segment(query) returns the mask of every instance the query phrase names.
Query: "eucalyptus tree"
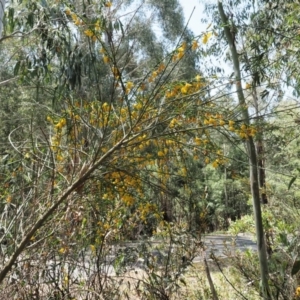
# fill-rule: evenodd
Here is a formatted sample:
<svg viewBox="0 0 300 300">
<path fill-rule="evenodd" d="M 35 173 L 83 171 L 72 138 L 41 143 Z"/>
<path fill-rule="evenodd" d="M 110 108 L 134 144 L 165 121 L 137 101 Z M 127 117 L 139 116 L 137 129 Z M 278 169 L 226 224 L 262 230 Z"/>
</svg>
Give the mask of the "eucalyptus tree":
<svg viewBox="0 0 300 300">
<path fill-rule="evenodd" d="M 287 87 L 291 87 L 296 96 L 299 84 L 296 70 L 299 61 L 297 49 L 298 40 L 297 36 L 298 24 L 295 20 L 297 9 L 293 1 L 255 1 L 257 2 L 229 1 L 223 2 L 219 1 L 218 5 L 207 5 L 208 10 L 213 14 L 215 23 L 212 27 L 212 31 L 218 32 L 217 43 L 206 52 L 210 54 L 216 55 L 223 54 L 232 65 L 234 72 L 228 79 L 224 78 L 223 83 L 234 84 L 236 88 L 236 95 L 239 105 L 235 121 L 249 124 L 255 120 L 259 131 L 257 136 L 253 141 L 251 137 L 245 141 L 250 162 L 250 169 L 252 185 L 252 192 L 257 234 L 263 292 L 266 299 L 271 297 L 268 285 L 268 272 L 266 251 L 261 216 L 260 195 L 263 203 L 267 202 L 266 193 L 265 175 L 264 148 L 264 137 L 266 128 L 266 119 L 265 114 L 272 114 L 272 110 L 282 98 Z M 254 118 L 250 116 L 248 107 L 253 108 Z M 228 53 L 226 47 L 218 47 L 227 43 L 229 47 Z M 272 166 L 272 158 L 267 165 Z M 259 189 L 259 184 L 261 188 L 261 196 Z M 215 69 L 211 72 L 215 72 L 219 69 Z"/>
<path fill-rule="evenodd" d="M 275 108 L 282 99 L 289 94 L 297 95 L 299 88 L 299 80 L 295 71 L 299 61 L 299 57 L 295 48 L 298 44 L 297 31 L 298 26 L 295 17 L 295 4 L 291 1 L 278 1 L 274 3 L 267 1 L 258 1 L 253 8 L 251 16 L 251 20 L 245 32 L 245 37 L 241 54 L 241 61 L 244 66 L 244 70 L 250 74 L 249 83 L 249 92 L 252 99 L 252 104 L 256 112 L 256 120 L 261 128 L 267 118 L 262 117 L 264 113 L 271 113 L 273 108 Z M 259 159 L 259 176 L 263 203 L 267 203 L 267 198 L 265 193 L 266 187 L 265 181 L 266 175 L 264 169 L 266 164 L 264 150 L 265 146 L 263 141 L 265 133 L 261 130 L 259 138 L 256 143 Z M 271 166 L 273 165 L 272 159 L 266 163 Z M 262 110 L 263 105 L 266 109 Z"/>
<path fill-rule="evenodd" d="M 232 78 L 232 82 L 236 89 L 236 95 L 238 102 L 238 115 L 240 119 L 240 122 L 244 123 L 246 127 L 250 126 L 251 122 L 248 106 L 243 88 L 243 78 L 241 57 L 239 43 L 243 41 L 240 37 L 241 31 L 239 27 L 239 23 L 247 22 L 251 15 L 251 4 L 248 4 L 239 11 L 237 6 L 231 13 L 229 9 L 233 9 L 231 1 L 228 5 L 219 1 L 217 5 L 211 7 L 216 18 L 217 24 L 212 28 L 219 32 L 219 42 L 223 44 L 227 44 L 229 48 L 229 55 L 233 70 Z M 271 299 L 271 292 L 269 286 L 269 281 L 266 246 L 265 241 L 261 209 L 258 170 L 258 157 L 253 136 L 248 136 L 245 141 L 247 155 L 249 158 L 249 163 L 252 199 L 253 203 L 253 208 L 255 219 L 257 240 L 258 252 L 261 274 L 262 292 L 265 299 Z"/>
<path fill-rule="evenodd" d="M 0 38 L 2 37 L 3 23 L 4 12 L 5 6 L 5 0 L 1 0 L 0 3 Z"/>
</svg>

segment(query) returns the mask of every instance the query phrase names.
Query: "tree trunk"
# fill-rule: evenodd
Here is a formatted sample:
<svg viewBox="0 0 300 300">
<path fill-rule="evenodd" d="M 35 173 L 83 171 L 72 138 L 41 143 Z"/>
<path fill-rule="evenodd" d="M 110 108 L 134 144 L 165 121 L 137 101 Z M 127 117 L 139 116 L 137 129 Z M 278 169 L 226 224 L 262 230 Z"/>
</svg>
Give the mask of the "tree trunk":
<svg viewBox="0 0 300 300">
<path fill-rule="evenodd" d="M 4 13 L 5 5 L 5 0 L 0 0 L 0 39 L 2 38 L 3 24 Z"/>
<path fill-rule="evenodd" d="M 219 300 L 214 284 L 212 280 L 208 264 L 206 258 L 204 258 L 204 261 L 206 274 L 209 284 L 212 295 L 212 299 L 215 300 Z"/>
<path fill-rule="evenodd" d="M 258 133 L 258 138 L 256 144 L 257 153 L 258 161 L 258 170 L 259 184 L 261 191 L 261 203 L 264 204 L 268 204 L 268 201 L 266 193 L 266 184 L 265 163 L 264 151 L 263 136 L 263 132 L 259 128 Z M 259 114 L 258 98 L 256 90 L 256 86 L 253 87 L 252 95 L 254 103 L 255 111 L 256 111 L 257 123 L 264 119 Z"/>
<path fill-rule="evenodd" d="M 260 266 L 261 278 L 262 294 L 264 299 L 271 299 L 271 294 L 268 281 L 269 276 L 268 272 L 267 255 L 264 234 L 262 219 L 260 199 L 259 183 L 257 161 L 257 155 L 255 145 L 252 136 L 250 136 L 246 139 L 247 151 L 249 157 L 250 173 L 251 190 L 253 201 L 253 206 L 255 221 L 257 240 L 258 253 Z M 229 45 L 234 69 L 236 90 L 240 106 L 246 125 L 250 125 L 250 118 L 243 91 L 241 84 L 241 76 L 239 60 L 237 50 L 236 50 L 234 33 L 232 31 L 233 24 L 230 25 L 228 18 L 224 11 L 222 3 L 220 0 L 218 2 L 218 8 L 224 29 L 225 36 Z"/>
<path fill-rule="evenodd" d="M 225 166 L 224 171 L 224 198 L 225 202 L 224 217 L 225 222 L 224 225 L 225 229 L 227 230 L 230 224 L 229 219 L 230 218 L 229 211 L 229 202 L 228 198 L 227 183 L 227 170 Z M 224 148 L 223 152 L 225 156 L 225 143 L 223 147 Z"/>
</svg>

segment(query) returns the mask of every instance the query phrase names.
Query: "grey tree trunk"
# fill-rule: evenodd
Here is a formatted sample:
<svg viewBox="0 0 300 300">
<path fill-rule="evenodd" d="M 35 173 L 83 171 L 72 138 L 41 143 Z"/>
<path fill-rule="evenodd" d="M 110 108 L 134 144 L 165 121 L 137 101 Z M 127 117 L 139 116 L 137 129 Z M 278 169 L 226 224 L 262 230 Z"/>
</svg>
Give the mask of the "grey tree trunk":
<svg viewBox="0 0 300 300">
<path fill-rule="evenodd" d="M 261 202 L 264 204 L 268 204 L 268 199 L 266 193 L 266 184 L 265 163 L 264 152 L 263 134 L 262 130 L 258 130 L 259 137 L 257 140 L 256 145 L 258 160 L 258 166 L 259 170 L 258 171 L 259 183 L 261 191 Z M 259 113 L 258 97 L 256 87 L 255 85 L 252 91 L 252 96 L 256 113 L 257 122 L 259 123 L 259 121 L 263 121 L 263 117 L 260 116 Z"/>
<path fill-rule="evenodd" d="M 253 201 L 253 206 L 255 221 L 257 240 L 258 253 L 260 266 L 261 277 L 262 295 L 264 299 L 272 299 L 268 281 L 269 276 L 268 272 L 267 255 L 262 219 L 260 199 L 259 186 L 257 155 L 255 145 L 252 137 L 250 135 L 246 141 L 247 151 L 249 157 L 250 173 L 251 190 Z M 241 75 L 238 54 L 236 49 L 235 40 L 234 24 L 230 24 L 227 16 L 224 11 L 222 3 L 220 0 L 218 2 L 218 8 L 224 29 L 225 36 L 230 48 L 231 57 L 233 62 L 236 89 L 240 107 L 246 124 L 250 125 L 250 118 L 241 83 Z"/>
<path fill-rule="evenodd" d="M 206 258 L 204 258 L 205 269 L 206 273 L 210 288 L 212 295 L 213 300 L 219 300 L 214 284 L 212 279 L 211 276 L 208 264 Z"/>
<path fill-rule="evenodd" d="M 3 24 L 4 11 L 5 7 L 5 0 L 0 0 L 0 39 L 2 38 Z"/>
</svg>

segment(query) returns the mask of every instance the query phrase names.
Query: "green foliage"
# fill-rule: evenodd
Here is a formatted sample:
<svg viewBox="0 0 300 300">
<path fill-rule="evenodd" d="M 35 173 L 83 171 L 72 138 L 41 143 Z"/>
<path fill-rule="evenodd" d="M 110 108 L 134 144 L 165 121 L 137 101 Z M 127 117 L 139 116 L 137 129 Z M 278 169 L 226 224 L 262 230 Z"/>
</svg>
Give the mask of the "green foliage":
<svg viewBox="0 0 300 300">
<path fill-rule="evenodd" d="M 237 106 L 236 97 L 232 95 L 233 76 L 224 77 L 220 64 L 214 66 L 208 59 L 230 61 L 223 33 L 224 27 L 214 5 L 206 6 L 213 23 L 197 38 L 186 28 L 179 3 L 174 1 L 113 1 L 84 2 L 30 1 L 9 3 L 5 13 L 3 36 L 0 40 L 0 75 L 1 101 L 0 105 L 1 205 L 1 264 L 9 264 L 7 257 L 13 257 L 13 263 L 0 271 L 1 291 L 4 297 L 36 298 L 40 297 L 73 298 L 77 289 L 82 297 L 116 299 L 134 296 L 147 299 L 197 299 L 210 297 L 210 291 L 204 283 L 197 291 L 190 288 L 194 278 L 186 277 L 192 269 L 193 257 L 202 255 L 202 233 L 228 229 L 235 236 L 241 233 L 254 234 L 254 220 L 251 214 L 248 153 L 247 145 L 250 138 L 265 150 L 257 154 L 266 172 L 266 181 L 259 191 L 268 197 L 268 205 L 263 208 L 262 218 L 269 255 L 270 285 L 276 299 L 292 299 L 299 282 L 299 227 L 298 222 L 300 203 L 299 182 L 299 110 L 297 101 L 281 101 L 287 85 L 297 94 L 299 89 L 298 66 L 298 7 L 291 1 L 259 1 L 255 7 L 244 1 L 223 1 L 237 48 L 243 77 L 240 84 L 247 99 L 244 107 Z M 230 261 L 234 267 L 230 273 L 238 290 L 251 291 L 255 300 L 259 290 L 259 266 L 256 253 L 248 251 L 235 255 Z M 221 297 L 231 299 L 233 295 L 221 288 L 227 280 L 223 279 L 218 288 Z M 255 113 L 249 122 L 242 117 L 246 106 Z M 94 269 L 86 267 L 85 255 Z M 15 282 L 9 285 L 9 277 L 16 277 Z M 48 261 L 54 262 L 50 273 Z M 196 285 L 205 281 L 199 277 Z M 139 271 L 130 271 L 138 265 Z"/>
<path fill-rule="evenodd" d="M 253 216 L 249 215 L 245 215 L 239 220 L 235 221 L 231 223 L 228 232 L 235 236 L 236 236 L 241 233 L 246 233 L 255 234 L 255 229 Z"/>
</svg>

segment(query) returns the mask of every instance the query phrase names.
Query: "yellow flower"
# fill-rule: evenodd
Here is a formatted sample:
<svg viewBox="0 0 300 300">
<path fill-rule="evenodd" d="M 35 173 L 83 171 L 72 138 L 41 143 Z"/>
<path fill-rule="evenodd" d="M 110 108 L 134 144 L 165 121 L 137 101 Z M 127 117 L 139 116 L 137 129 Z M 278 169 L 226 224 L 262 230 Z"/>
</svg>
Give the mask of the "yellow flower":
<svg viewBox="0 0 300 300">
<path fill-rule="evenodd" d="M 245 130 L 246 129 L 246 125 L 244 124 L 242 124 L 240 128 L 242 129 L 240 130 Z"/>
<path fill-rule="evenodd" d="M 75 13 L 71 13 L 72 20 L 75 22 L 79 19 L 78 18 L 76 14 Z"/>
<path fill-rule="evenodd" d="M 120 72 L 118 68 L 114 66 L 112 68 L 113 75 L 116 76 L 114 77 L 118 79 L 120 74 Z"/>
<path fill-rule="evenodd" d="M 181 90 L 182 94 L 186 94 L 188 91 L 187 87 L 185 86 L 181 88 Z"/>
<path fill-rule="evenodd" d="M 194 140 L 195 144 L 199 146 L 201 145 L 201 139 L 198 137 L 197 136 Z"/>
<path fill-rule="evenodd" d="M 211 161 L 210 160 L 207 156 L 205 159 L 205 163 L 207 164 Z"/>
<path fill-rule="evenodd" d="M 100 21 L 98 20 L 95 24 L 95 30 L 100 31 L 101 27 L 100 29 Z"/>
<path fill-rule="evenodd" d="M 167 97 L 165 98 L 170 98 L 174 96 L 174 95 L 173 91 L 167 91 L 165 95 Z"/>
<path fill-rule="evenodd" d="M 71 12 L 69 8 L 66 8 L 65 11 L 66 15 L 71 15 Z"/>
<path fill-rule="evenodd" d="M 60 121 L 61 125 L 64 126 L 66 125 L 66 119 L 64 118 L 63 117 Z"/>
<path fill-rule="evenodd" d="M 239 136 L 242 138 L 247 138 L 247 134 L 243 132 L 239 132 Z"/>
<path fill-rule="evenodd" d="M 248 89 L 252 88 L 251 87 L 251 84 L 250 83 L 246 83 L 246 84 L 245 88 Z"/>
<path fill-rule="evenodd" d="M 128 111 L 124 108 L 121 108 L 120 112 L 121 116 L 125 116 L 127 112 Z"/>
<path fill-rule="evenodd" d="M 104 63 L 108 63 L 109 61 L 109 57 L 105 55 L 104 54 L 103 59 Z"/>
<path fill-rule="evenodd" d="M 55 127 L 57 129 L 61 129 L 63 127 L 61 123 L 62 122 L 60 122 L 56 124 Z"/>
<path fill-rule="evenodd" d="M 90 37 L 94 36 L 94 33 L 89 29 L 87 30 L 85 30 L 84 33 L 86 36 Z"/>
<path fill-rule="evenodd" d="M 219 164 L 217 160 L 215 160 L 212 164 L 213 167 L 216 168 L 220 165 Z"/>
<path fill-rule="evenodd" d="M 165 153 L 162 151 L 158 151 L 158 153 L 157 153 L 159 157 L 161 157 L 165 156 Z"/>
<path fill-rule="evenodd" d="M 157 77 L 158 73 L 157 71 L 153 71 L 152 74 L 152 78 L 155 79 Z"/>
<path fill-rule="evenodd" d="M 90 245 L 90 250 L 91 248 L 92 253 L 95 253 L 96 249 L 95 245 Z"/>
<path fill-rule="evenodd" d="M 198 47 L 198 42 L 195 40 L 193 40 L 192 45 L 192 50 L 196 50 Z"/>
<path fill-rule="evenodd" d="M 231 120 L 230 119 L 228 123 L 230 127 L 234 127 L 232 126 L 236 123 L 235 122 Z"/>
<path fill-rule="evenodd" d="M 63 247 L 61 248 L 60 248 L 58 252 L 61 254 L 62 254 L 66 253 L 67 249 Z"/>
<path fill-rule="evenodd" d="M 180 59 L 184 56 L 184 51 L 180 51 L 177 55 L 177 56 L 178 61 Z"/>
<path fill-rule="evenodd" d="M 188 90 L 192 85 L 188 83 L 186 83 L 185 86 L 184 85 L 181 89 L 181 93 L 184 94 L 188 93 Z"/>
<path fill-rule="evenodd" d="M 79 19 L 81 18 L 77 18 L 79 17 L 74 13 L 71 13 L 71 16 L 73 21 L 75 25 L 81 25 L 84 23 Z"/>
<path fill-rule="evenodd" d="M 134 83 L 130 81 L 128 83 L 127 81 L 126 88 L 129 90 L 131 90 L 134 85 Z"/>
<path fill-rule="evenodd" d="M 63 159 L 63 158 L 59 153 L 56 158 L 58 161 L 62 161 Z"/>
<path fill-rule="evenodd" d="M 112 2 L 109 1 L 105 3 L 105 7 L 109 7 L 108 8 L 112 6 Z"/>
<path fill-rule="evenodd" d="M 300 297 L 300 287 L 299 285 L 296 289 L 295 294 L 297 297 Z"/>
<path fill-rule="evenodd" d="M 180 52 L 184 52 L 184 47 L 180 46 L 182 47 L 180 47 L 177 49 L 179 53 Z"/>
<path fill-rule="evenodd" d="M 12 199 L 12 197 L 10 194 L 8 197 L 7 195 L 6 201 L 7 203 L 11 203 Z"/>
<path fill-rule="evenodd" d="M 203 44 L 207 44 L 207 43 L 209 39 L 212 35 L 212 33 L 210 32 L 206 33 L 203 35 L 203 36 L 202 40 Z"/>
<path fill-rule="evenodd" d="M 143 107 L 142 103 L 139 102 L 139 103 L 134 104 L 134 109 L 139 110 Z"/>
<path fill-rule="evenodd" d="M 158 72 L 161 72 L 165 69 L 165 65 L 162 63 L 161 63 L 158 68 Z"/>
<path fill-rule="evenodd" d="M 216 120 L 211 117 L 208 121 L 209 124 L 212 125 L 216 126 L 217 124 Z"/>
<path fill-rule="evenodd" d="M 199 75 L 198 74 L 195 78 L 198 83 L 201 79 L 201 76 Z"/>
<path fill-rule="evenodd" d="M 128 195 L 124 195 L 122 198 L 122 201 L 126 203 L 126 205 L 130 206 L 134 204 L 135 200 L 132 196 Z"/>
</svg>

